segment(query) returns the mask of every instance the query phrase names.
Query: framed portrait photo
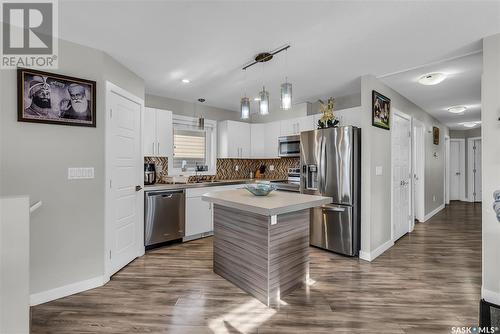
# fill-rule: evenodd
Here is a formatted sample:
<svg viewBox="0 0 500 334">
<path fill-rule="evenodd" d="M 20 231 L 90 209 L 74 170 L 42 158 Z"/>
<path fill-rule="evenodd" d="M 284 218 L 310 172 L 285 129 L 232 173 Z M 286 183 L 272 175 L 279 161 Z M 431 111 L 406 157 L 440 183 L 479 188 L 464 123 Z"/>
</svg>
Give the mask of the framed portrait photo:
<svg viewBox="0 0 500 334">
<path fill-rule="evenodd" d="M 383 129 L 390 130 L 390 126 L 391 100 L 383 95 L 373 90 L 372 93 L 372 125 Z"/>
<path fill-rule="evenodd" d="M 435 145 L 439 145 L 440 129 L 437 127 L 433 127 L 433 144 Z"/>
<path fill-rule="evenodd" d="M 17 72 L 18 88 L 18 121 L 77 126 L 96 127 L 96 82 L 87 80 L 35 70 L 19 68 Z"/>
</svg>

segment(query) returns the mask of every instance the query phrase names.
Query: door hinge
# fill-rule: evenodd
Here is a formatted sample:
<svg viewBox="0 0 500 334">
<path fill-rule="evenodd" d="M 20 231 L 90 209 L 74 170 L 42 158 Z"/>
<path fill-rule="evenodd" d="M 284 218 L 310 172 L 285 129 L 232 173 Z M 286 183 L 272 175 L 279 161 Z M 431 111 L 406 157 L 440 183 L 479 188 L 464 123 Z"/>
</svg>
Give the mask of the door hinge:
<svg viewBox="0 0 500 334">
<path fill-rule="evenodd" d="M 112 181 L 110 178 L 109 183 L 109 187 L 112 188 Z"/>
<path fill-rule="evenodd" d="M 110 118 L 112 118 L 112 115 L 113 111 L 114 110 L 110 109 Z"/>
<path fill-rule="evenodd" d="M 109 259 L 113 258 L 112 257 L 112 254 L 110 249 L 109 251 Z"/>
<path fill-rule="evenodd" d="M 476 169 L 473 169 L 473 173 L 476 173 Z"/>
<path fill-rule="evenodd" d="M 408 137 L 411 137 L 411 132 L 412 131 L 408 132 Z"/>
<path fill-rule="evenodd" d="M 473 146 L 473 150 L 476 150 L 476 146 Z"/>
</svg>

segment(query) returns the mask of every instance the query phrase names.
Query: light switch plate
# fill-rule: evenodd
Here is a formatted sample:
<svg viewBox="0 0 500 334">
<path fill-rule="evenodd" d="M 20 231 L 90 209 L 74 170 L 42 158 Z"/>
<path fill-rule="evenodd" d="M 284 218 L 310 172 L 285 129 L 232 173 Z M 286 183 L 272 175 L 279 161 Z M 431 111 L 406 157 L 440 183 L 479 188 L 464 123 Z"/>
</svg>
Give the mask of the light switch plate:
<svg viewBox="0 0 500 334">
<path fill-rule="evenodd" d="M 274 165 L 270 165 L 269 169 L 270 171 L 274 171 L 275 168 Z"/>
<path fill-rule="evenodd" d="M 377 175 L 378 176 L 383 175 L 383 167 L 381 166 L 376 166 L 375 171 L 375 175 Z"/>
<path fill-rule="evenodd" d="M 68 168 L 68 178 L 69 180 L 76 179 L 94 179 L 94 168 L 92 167 L 81 167 L 77 168 Z"/>
</svg>

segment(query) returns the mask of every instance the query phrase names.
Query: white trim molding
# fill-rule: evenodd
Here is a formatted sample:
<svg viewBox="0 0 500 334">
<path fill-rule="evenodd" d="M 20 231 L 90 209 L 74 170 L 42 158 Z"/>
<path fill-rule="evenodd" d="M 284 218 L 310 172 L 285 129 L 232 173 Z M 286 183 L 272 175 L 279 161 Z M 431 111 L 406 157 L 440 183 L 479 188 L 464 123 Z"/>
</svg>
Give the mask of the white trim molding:
<svg viewBox="0 0 500 334">
<path fill-rule="evenodd" d="M 481 294 L 482 298 L 488 302 L 496 305 L 500 305 L 500 294 L 499 292 L 495 292 L 484 288 L 485 287 L 481 287 Z"/>
<path fill-rule="evenodd" d="M 34 306 L 48 302 L 78 293 L 95 288 L 102 286 L 110 281 L 103 276 L 99 276 L 93 278 L 73 283 L 67 285 L 44 291 L 36 293 L 30 295 L 30 306 Z"/>
<path fill-rule="evenodd" d="M 372 261 L 394 245 L 394 241 L 393 240 L 389 240 L 378 247 L 374 250 L 370 252 L 368 252 L 360 251 L 359 256 L 360 259 L 371 262 Z"/>
<path fill-rule="evenodd" d="M 441 205 L 426 215 L 425 216 L 423 221 L 421 222 L 425 222 L 432 218 L 435 215 L 445 208 L 445 204 L 441 204 Z"/>
</svg>

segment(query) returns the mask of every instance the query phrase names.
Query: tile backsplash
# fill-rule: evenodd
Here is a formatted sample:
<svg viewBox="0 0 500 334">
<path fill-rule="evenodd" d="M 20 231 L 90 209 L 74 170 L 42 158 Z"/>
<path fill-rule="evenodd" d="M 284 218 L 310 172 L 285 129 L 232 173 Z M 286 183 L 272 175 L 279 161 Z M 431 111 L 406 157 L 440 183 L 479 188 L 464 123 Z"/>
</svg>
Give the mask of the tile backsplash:
<svg viewBox="0 0 500 334">
<path fill-rule="evenodd" d="M 300 158 L 259 159 L 224 159 L 217 159 L 216 171 L 216 175 L 204 175 L 199 177 L 205 181 L 209 181 L 215 178 L 221 180 L 227 180 L 246 179 L 250 178 L 250 173 L 254 174 L 259 168 L 262 165 L 266 166 L 266 171 L 262 177 L 266 179 L 287 179 L 288 168 L 299 167 L 300 163 Z M 144 162 L 152 162 L 156 164 L 157 179 L 157 183 L 166 183 L 166 177 L 168 174 L 168 157 L 145 157 Z M 195 177 L 191 176 L 189 179 L 190 182 L 195 181 Z M 272 166 L 275 170 L 270 170 Z"/>
</svg>

